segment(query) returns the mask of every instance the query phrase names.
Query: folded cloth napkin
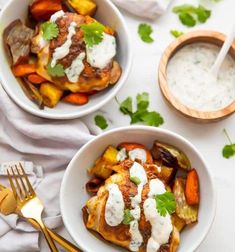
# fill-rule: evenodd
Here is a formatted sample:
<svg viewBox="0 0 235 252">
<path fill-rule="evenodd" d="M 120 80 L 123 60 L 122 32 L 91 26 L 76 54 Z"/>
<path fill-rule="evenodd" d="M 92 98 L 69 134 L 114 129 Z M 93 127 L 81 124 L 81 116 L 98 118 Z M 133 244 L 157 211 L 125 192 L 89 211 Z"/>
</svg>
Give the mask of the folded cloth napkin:
<svg viewBox="0 0 235 252">
<path fill-rule="evenodd" d="M 68 163 L 79 148 L 88 141 L 94 137 L 89 131 L 86 125 L 79 119 L 63 121 L 55 121 L 39 118 L 27 113 L 17 106 L 8 96 L 0 84 L 0 164 L 2 164 L 0 171 L 0 183 L 7 185 L 7 179 L 5 175 L 5 167 L 9 165 L 4 162 L 17 161 L 25 161 L 29 160 L 34 162 L 34 166 L 31 162 L 25 162 L 24 164 L 39 197 L 43 202 L 45 206 L 45 222 L 51 228 L 55 228 L 61 225 L 62 221 L 60 216 L 59 197 L 60 184 L 63 176 L 64 171 Z M 39 251 L 38 234 L 29 224 L 21 220 L 16 215 L 6 216 L 0 215 L 0 252 L 6 252 Z"/>
<path fill-rule="evenodd" d="M 117 6 L 122 8 L 133 14 L 150 19 L 154 19 L 163 14 L 167 9 L 167 8 L 172 0 L 112 0 Z"/>
</svg>

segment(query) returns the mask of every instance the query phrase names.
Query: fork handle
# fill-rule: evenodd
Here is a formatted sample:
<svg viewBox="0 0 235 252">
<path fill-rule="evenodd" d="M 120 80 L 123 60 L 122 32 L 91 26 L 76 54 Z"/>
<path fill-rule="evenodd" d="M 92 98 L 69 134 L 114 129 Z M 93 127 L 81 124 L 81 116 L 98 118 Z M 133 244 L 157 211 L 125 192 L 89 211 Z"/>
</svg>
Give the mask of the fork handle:
<svg viewBox="0 0 235 252">
<path fill-rule="evenodd" d="M 70 252 L 82 252 L 81 250 L 77 248 L 77 247 L 67 240 L 58 234 L 51 230 L 52 229 L 47 228 L 47 230 L 51 237 L 55 241 L 61 246 L 65 249 Z M 39 225 L 36 221 L 32 219 L 28 219 L 28 220 L 35 228 L 40 229 Z"/>
<path fill-rule="evenodd" d="M 41 220 L 37 220 L 35 219 L 40 227 L 41 231 L 42 231 L 47 242 L 49 247 L 52 252 L 58 252 L 58 250 L 55 245 L 53 240 L 52 239 L 47 229 L 44 224 Z"/>
</svg>

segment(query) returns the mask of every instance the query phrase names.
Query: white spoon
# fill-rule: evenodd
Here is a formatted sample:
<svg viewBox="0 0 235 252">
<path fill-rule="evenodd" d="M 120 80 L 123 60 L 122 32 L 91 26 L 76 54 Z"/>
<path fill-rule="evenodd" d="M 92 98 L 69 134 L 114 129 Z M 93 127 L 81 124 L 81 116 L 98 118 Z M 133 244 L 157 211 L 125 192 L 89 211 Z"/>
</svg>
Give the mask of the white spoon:
<svg viewBox="0 0 235 252">
<path fill-rule="evenodd" d="M 210 73 L 209 73 L 214 80 L 217 80 L 218 74 L 222 64 L 233 42 L 235 37 L 235 24 L 234 24 L 223 45 L 217 57 L 215 62 L 210 70 Z"/>
</svg>

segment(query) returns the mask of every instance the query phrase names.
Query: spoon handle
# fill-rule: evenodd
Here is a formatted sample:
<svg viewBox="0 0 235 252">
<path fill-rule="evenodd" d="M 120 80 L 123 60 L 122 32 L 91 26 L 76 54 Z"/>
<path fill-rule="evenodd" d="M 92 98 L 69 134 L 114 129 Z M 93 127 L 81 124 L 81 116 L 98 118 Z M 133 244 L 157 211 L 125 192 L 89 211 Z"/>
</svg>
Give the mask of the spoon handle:
<svg viewBox="0 0 235 252">
<path fill-rule="evenodd" d="M 216 59 L 216 60 L 211 69 L 211 73 L 215 76 L 219 75 L 218 74 L 218 72 L 229 50 L 234 40 L 235 36 L 235 23 L 234 23 L 231 30 L 226 39 Z"/>
</svg>

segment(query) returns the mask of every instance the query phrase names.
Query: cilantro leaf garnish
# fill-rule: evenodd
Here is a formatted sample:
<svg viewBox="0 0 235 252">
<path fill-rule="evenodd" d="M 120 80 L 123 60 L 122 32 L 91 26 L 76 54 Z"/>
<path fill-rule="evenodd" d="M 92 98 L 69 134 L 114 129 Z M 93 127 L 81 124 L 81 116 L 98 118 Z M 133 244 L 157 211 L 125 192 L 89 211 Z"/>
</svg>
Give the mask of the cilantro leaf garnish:
<svg viewBox="0 0 235 252">
<path fill-rule="evenodd" d="M 65 72 L 64 68 L 62 64 L 58 64 L 53 67 L 52 68 L 51 63 L 49 63 L 47 67 L 47 71 L 50 76 L 55 77 L 61 77 L 65 76 Z"/>
<path fill-rule="evenodd" d="M 147 125 L 152 126 L 158 127 L 164 123 L 164 119 L 162 117 L 158 112 L 154 111 L 148 111 L 149 103 L 149 94 L 145 92 L 144 92 L 140 94 L 137 94 L 136 99 L 137 107 L 136 111 L 133 111 L 133 106 L 132 104 L 133 102 L 131 97 L 129 97 L 122 102 L 123 103 L 119 103 L 117 99 L 116 99 L 120 107 L 120 111 L 124 114 L 130 116 L 131 120 L 131 124 L 133 124 L 141 122 Z"/>
<path fill-rule="evenodd" d="M 179 15 L 178 16 L 180 20 L 185 26 L 192 27 L 196 25 L 197 21 L 204 24 L 211 15 L 211 11 L 200 5 L 197 7 L 193 5 L 187 4 L 182 4 L 184 5 L 176 6 L 173 9 L 174 14 L 175 13 Z"/>
<path fill-rule="evenodd" d="M 176 38 L 177 38 L 184 34 L 182 31 L 174 30 L 170 30 L 170 33 Z"/>
<path fill-rule="evenodd" d="M 149 104 L 149 94 L 146 92 L 141 93 L 143 94 L 138 94 L 136 98 L 137 102 L 137 110 L 146 110 L 148 108 Z"/>
<path fill-rule="evenodd" d="M 164 119 L 162 117 L 158 112 L 153 111 L 151 112 L 147 112 L 141 116 L 141 121 L 150 126 L 154 126 L 157 127 L 163 124 L 164 123 Z"/>
<path fill-rule="evenodd" d="M 161 216 L 165 217 L 168 214 L 166 213 L 170 214 L 174 213 L 176 209 L 176 203 L 174 194 L 170 192 L 165 192 L 165 193 L 160 195 L 156 195 L 155 199 L 156 201 L 156 206 L 157 210 Z"/>
<path fill-rule="evenodd" d="M 96 115 L 95 118 L 95 123 L 98 127 L 102 129 L 106 129 L 108 126 L 107 120 L 103 117 L 105 116 L 100 115 Z"/>
<path fill-rule="evenodd" d="M 138 177 L 134 176 L 132 176 L 131 175 L 130 180 L 137 185 L 138 185 L 142 182 L 141 181 Z"/>
<path fill-rule="evenodd" d="M 87 46 L 89 47 L 93 47 L 93 46 L 98 44 L 102 42 L 105 28 L 106 27 L 97 22 L 93 22 L 93 23 L 81 25 L 81 29 L 84 33 L 84 40 Z"/>
<path fill-rule="evenodd" d="M 49 21 L 42 23 L 42 29 L 43 33 L 42 35 L 44 39 L 48 41 L 53 39 L 54 38 L 58 37 L 59 32 L 59 28 L 58 28 L 57 24 Z"/>
<path fill-rule="evenodd" d="M 134 218 L 131 213 L 129 209 L 125 209 L 124 212 L 124 218 L 122 223 L 126 225 L 129 225 L 131 221 L 135 220 L 134 219 Z"/>
<path fill-rule="evenodd" d="M 131 114 L 133 110 L 132 107 L 132 99 L 133 98 L 129 97 L 125 100 L 120 104 L 119 103 L 120 107 L 120 111 L 124 114 Z M 117 99 L 116 97 L 116 100 L 118 103 Z"/>
<path fill-rule="evenodd" d="M 224 129 L 224 133 L 226 136 L 230 144 L 229 145 L 225 145 L 222 151 L 223 157 L 228 159 L 234 156 L 235 156 L 235 143 L 232 143 L 232 142 L 230 138 L 226 129 Z"/>
<path fill-rule="evenodd" d="M 151 36 L 151 35 L 153 31 L 152 27 L 150 25 L 143 23 L 144 24 L 140 24 L 138 28 L 138 33 L 140 37 L 144 42 L 148 43 L 152 43 L 154 40 Z"/>
</svg>

